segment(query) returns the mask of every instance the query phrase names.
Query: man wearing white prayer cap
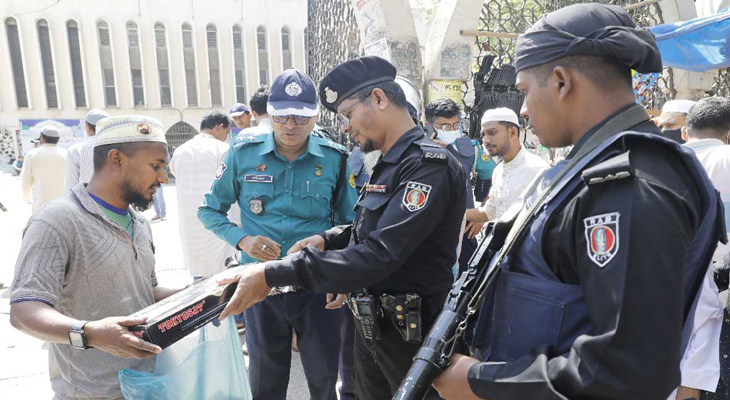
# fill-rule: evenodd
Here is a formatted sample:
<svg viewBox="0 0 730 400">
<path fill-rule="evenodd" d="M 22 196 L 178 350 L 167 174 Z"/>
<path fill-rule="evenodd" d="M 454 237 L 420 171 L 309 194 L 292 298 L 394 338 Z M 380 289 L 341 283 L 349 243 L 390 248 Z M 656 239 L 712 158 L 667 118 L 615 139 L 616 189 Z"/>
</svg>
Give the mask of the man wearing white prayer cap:
<svg viewBox="0 0 730 400">
<path fill-rule="evenodd" d="M 82 398 L 87 399 L 118 399 L 122 397 L 118 374 L 123 368 L 150 373 L 154 368 L 154 356 L 162 349 L 129 333 L 128 327 L 142 323 L 146 318 L 125 317 L 178 291 L 158 286 L 155 271 L 155 248 L 149 223 L 135 208 L 147 208 L 157 187 L 166 182 L 167 147 L 162 126 L 158 120 L 141 116 L 122 116 L 102 119 L 97 125 L 94 153 L 94 174 L 88 184 L 80 183 L 67 195 L 49 204 L 33 215 L 26 226 L 12 286 L 10 319 L 13 326 L 25 333 L 49 343 L 49 373 L 56 399 Z"/>
<path fill-rule="evenodd" d="M 685 143 L 681 134 L 682 128 L 686 126 L 686 117 L 690 109 L 697 102 L 689 100 L 672 100 L 665 103 L 662 109 L 662 113 L 655 121 L 657 125 L 662 131 L 663 135 L 679 143 Z"/>
<path fill-rule="evenodd" d="M 32 204 L 32 209 L 34 213 L 50 202 L 62 196 L 64 185 L 64 172 L 67 155 L 66 149 L 56 146 L 60 139 L 60 133 L 57 127 L 51 125 L 43 127 L 36 139 L 40 145 L 26 154 L 20 176 L 25 201 Z"/>
<path fill-rule="evenodd" d="M 472 232 L 469 228 L 477 222 L 482 222 L 499 219 L 535 176 L 550 167 L 542 158 L 529 152 L 521 146 L 519 139 L 519 119 L 516 113 L 508 108 L 497 108 L 486 111 L 481 120 L 481 130 L 483 146 L 492 157 L 499 156 L 502 162 L 495 167 L 492 177 L 492 186 L 486 202 L 483 207 L 467 210 L 467 232 L 475 236 L 477 232 Z"/>
<path fill-rule="evenodd" d="M 99 121 L 109 116 L 108 114 L 98 109 L 92 109 L 85 115 L 85 125 L 86 137 L 80 142 L 75 144 L 68 149 L 65 177 L 65 194 L 69 194 L 72 190 L 79 182 L 88 183 L 93 175 L 93 141 L 96 134 L 96 127 Z"/>
</svg>

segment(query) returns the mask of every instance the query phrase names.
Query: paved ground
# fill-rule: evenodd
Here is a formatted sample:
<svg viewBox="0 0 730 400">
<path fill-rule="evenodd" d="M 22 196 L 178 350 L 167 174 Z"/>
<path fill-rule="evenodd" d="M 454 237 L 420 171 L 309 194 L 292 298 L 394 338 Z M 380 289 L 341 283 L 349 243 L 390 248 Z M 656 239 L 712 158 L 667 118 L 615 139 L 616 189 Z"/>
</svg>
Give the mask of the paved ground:
<svg viewBox="0 0 730 400">
<path fill-rule="evenodd" d="M 0 291 L 0 399 L 52 399 L 52 394 L 48 377 L 47 354 L 44 343 L 13 329 L 9 322 L 9 294 L 7 289 Z M 7 212 L 0 211 L 0 281 L 8 287 L 12 281 L 15 262 L 21 242 L 23 228 L 31 213 L 30 205 L 23 202 L 19 178 L 0 172 L 0 202 L 7 208 Z M 157 251 L 156 268 L 161 284 L 173 284 L 192 281 L 190 275 L 184 269 L 176 214 L 176 192 L 173 184 L 164 188 L 168 218 L 165 222 L 151 223 Z M 292 360 L 292 368 L 288 391 L 288 399 L 305 399 L 310 397 L 298 353 L 294 353 Z M 145 214 L 149 219 L 154 215 L 154 211 L 149 210 Z"/>
</svg>

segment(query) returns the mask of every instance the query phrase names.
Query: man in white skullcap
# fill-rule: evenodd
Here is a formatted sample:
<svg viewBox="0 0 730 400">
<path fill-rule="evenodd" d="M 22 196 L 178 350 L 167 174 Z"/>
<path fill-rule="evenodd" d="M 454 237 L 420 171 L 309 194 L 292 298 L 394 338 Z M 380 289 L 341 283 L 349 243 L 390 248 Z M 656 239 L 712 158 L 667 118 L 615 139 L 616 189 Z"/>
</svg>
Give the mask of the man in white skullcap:
<svg viewBox="0 0 730 400">
<path fill-rule="evenodd" d="M 48 203 L 64 195 L 64 175 L 67 153 L 66 149 L 56 146 L 60 139 L 60 133 L 57 127 L 51 126 L 44 126 L 37 139 L 41 145 L 27 153 L 24 160 L 23 167 L 20 174 L 24 200 L 32 205 L 33 214 Z"/>
<path fill-rule="evenodd" d="M 122 399 L 117 371 L 128 369 L 150 372 L 154 369 L 154 355 L 162 351 L 159 347 L 144 341 L 129 332 L 127 327 L 143 323 L 145 319 L 125 317 L 178 291 L 158 286 L 155 271 L 155 251 L 149 222 L 136 211 L 149 207 L 155 190 L 168 180 L 165 168 L 167 161 L 167 146 L 161 123 L 153 118 L 138 116 L 107 117 L 98 124 L 94 150 L 94 174 L 88 184 L 80 183 L 67 195 L 51 203 L 30 218 L 25 229 L 11 289 L 11 324 L 21 331 L 49 343 L 49 374 L 56 399 Z"/>
<path fill-rule="evenodd" d="M 108 116 L 106 112 L 96 109 L 92 109 L 87 114 L 85 118 L 85 125 L 86 137 L 80 142 L 75 144 L 69 148 L 68 152 L 65 175 L 65 194 L 69 194 L 72 190 L 79 182 L 88 183 L 94 171 L 93 164 L 93 140 L 96 133 L 96 127 L 99 121 Z"/>
<path fill-rule="evenodd" d="M 492 177 L 492 186 L 486 202 L 483 207 L 467 210 L 467 231 L 474 235 L 479 232 L 470 232 L 472 223 L 482 222 L 499 219 L 509 207 L 519 196 L 534 177 L 550 166 L 540 157 L 529 152 L 521 146 L 519 139 L 519 120 L 517 114 L 509 108 L 497 108 L 488 110 L 484 114 L 481 121 L 482 143 L 491 157 L 499 156 L 502 162 L 495 167 Z"/>
<path fill-rule="evenodd" d="M 697 102 L 689 100 L 672 100 L 667 102 L 666 102 L 662 109 L 661 115 L 655 119 L 655 122 L 662 131 L 663 135 L 679 143 L 686 143 L 681 134 L 682 128 L 686 126 L 686 118 L 690 108 Z"/>
</svg>

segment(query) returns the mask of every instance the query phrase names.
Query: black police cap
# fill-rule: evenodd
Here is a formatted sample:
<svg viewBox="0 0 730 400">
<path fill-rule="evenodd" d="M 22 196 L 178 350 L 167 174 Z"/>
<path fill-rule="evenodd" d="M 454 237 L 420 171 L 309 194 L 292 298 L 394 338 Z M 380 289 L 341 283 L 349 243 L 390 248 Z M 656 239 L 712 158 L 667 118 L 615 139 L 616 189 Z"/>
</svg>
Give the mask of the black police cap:
<svg viewBox="0 0 730 400">
<path fill-rule="evenodd" d="M 348 61 L 336 67 L 332 70 L 324 77 L 319 86 L 319 95 L 322 106 L 335 113 L 340 103 L 349 97 L 357 91 L 367 86 L 389 81 L 394 81 L 396 76 L 396 69 L 391 63 L 384 59 L 376 56 L 367 56 Z"/>
</svg>

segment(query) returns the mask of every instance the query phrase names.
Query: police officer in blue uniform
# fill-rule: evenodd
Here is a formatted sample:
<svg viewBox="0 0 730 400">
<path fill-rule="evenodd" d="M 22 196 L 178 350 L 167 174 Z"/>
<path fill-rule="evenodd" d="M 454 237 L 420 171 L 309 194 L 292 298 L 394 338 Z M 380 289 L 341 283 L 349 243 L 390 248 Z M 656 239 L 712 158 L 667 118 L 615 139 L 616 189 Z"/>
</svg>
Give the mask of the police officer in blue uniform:
<svg viewBox="0 0 730 400">
<path fill-rule="evenodd" d="M 356 191 L 348 182 L 347 151 L 343 146 L 311 134 L 318 114 L 317 92 L 313 80 L 294 68 L 279 75 L 272 84 L 267 109 L 272 121 L 273 134 L 245 137 L 230 151 L 219 169 L 214 182 L 198 211 L 199 218 L 206 227 L 240 250 L 242 264 L 279 259 L 299 240 L 337 225 L 352 222 Z M 342 306 L 343 297 L 314 293 L 290 287 L 276 287 L 266 299 L 245 312 L 247 341 L 250 354 L 250 379 L 254 399 L 285 399 L 291 359 L 291 341 L 293 332 L 297 334 L 303 365 L 312 398 L 336 400 L 339 348 L 339 313 L 331 310 Z M 241 206 L 242 228 L 227 219 L 227 211 L 236 201 Z"/>
<path fill-rule="evenodd" d="M 320 97 L 323 105 L 347 120 L 345 129 L 365 153 L 378 149 L 383 153 L 356 204 L 356 216 L 353 224 L 340 226 L 301 241 L 293 248 L 302 250 L 282 260 L 272 261 L 246 269 L 237 277 L 224 283 L 238 281 L 238 288 L 221 316 L 233 315 L 260 301 L 272 286 L 293 284 L 318 292 L 351 293 L 348 302 L 356 318 L 357 334 L 355 341 L 355 390 L 357 398 L 363 400 L 391 398 L 412 363 L 412 359 L 442 306 L 453 280 L 452 272 L 466 203 L 466 174 L 456 159 L 447 151 L 426 138 L 424 131 L 412 121 L 402 89 L 394 81 L 397 72 L 391 63 L 379 57 L 362 57 L 342 64 L 327 74 L 320 84 Z M 432 390 L 428 398 L 439 398 Z"/>
<path fill-rule="evenodd" d="M 517 40 L 517 88 L 526 94 L 522 111 L 544 147 L 574 146 L 572 152 L 526 191 L 527 199 L 508 237 L 495 287 L 485 297 L 474 337 L 477 359 L 461 355 L 452 356 L 451 365 L 433 384 L 445 399 L 634 399 L 665 400 L 680 383 L 680 362 L 690 329 L 698 292 L 718 241 L 722 238 L 721 207 L 710 181 L 692 152 L 661 136 L 644 109 L 635 103 L 630 71 L 662 72 L 661 58 L 652 33 L 637 28 L 622 7 L 591 3 L 570 6 L 546 15 Z"/>
<path fill-rule="evenodd" d="M 451 152 L 457 159 L 467 173 L 467 209 L 474 209 L 474 189 L 472 185 L 472 176 L 476 175 L 476 169 L 481 167 L 477 164 L 487 164 L 491 159 L 485 162 L 483 158 L 478 157 L 480 145 L 477 140 L 464 136 L 461 122 L 459 106 L 451 99 L 444 98 L 431 101 L 425 108 L 426 127 L 430 138 Z M 462 239 L 462 245 L 459 257 L 459 270 L 465 270 L 469 260 L 477 246 L 476 240 L 468 237 L 468 232 L 465 232 Z M 472 223 L 473 230 L 477 232 L 482 229 L 484 223 Z"/>
</svg>

